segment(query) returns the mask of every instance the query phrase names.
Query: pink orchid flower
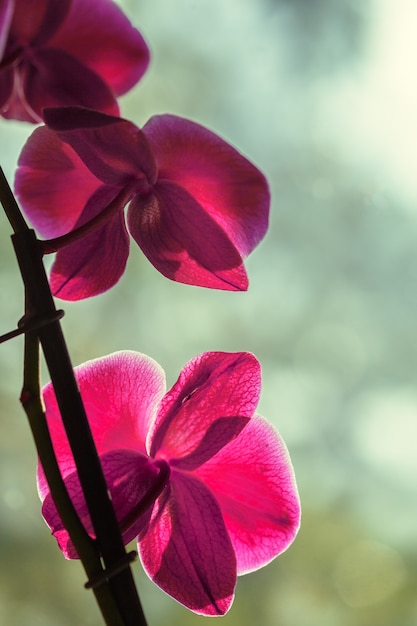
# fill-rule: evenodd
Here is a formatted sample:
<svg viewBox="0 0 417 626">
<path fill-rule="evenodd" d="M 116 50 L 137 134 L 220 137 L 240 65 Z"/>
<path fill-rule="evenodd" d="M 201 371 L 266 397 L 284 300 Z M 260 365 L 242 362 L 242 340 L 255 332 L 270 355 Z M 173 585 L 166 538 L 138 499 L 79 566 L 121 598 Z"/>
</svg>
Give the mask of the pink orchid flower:
<svg viewBox="0 0 417 626">
<path fill-rule="evenodd" d="M 42 120 L 42 107 L 81 105 L 118 115 L 119 109 L 115 98 L 127 92 L 142 77 L 149 63 L 149 51 L 140 33 L 133 27 L 117 5 L 110 0 L 0 0 L 0 114 L 4 117 L 37 123 Z"/>
<path fill-rule="evenodd" d="M 152 580 L 175 599 L 198 614 L 222 615 L 231 607 L 237 576 L 264 566 L 287 548 L 298 532 L 300 507 L 292 468 L 285 445 L 271 425 L 255 413 L 261 386 L 259 363 L 252 354 L 215 352 L 205 353 L 191 360 L 183 369 L 177 382 L 165 394 L 165 378 L 161 367 L 149 357 L 127 350 L 85 363 L 75 370 L 90 425 L 125 543 L 137 537 L 139 553 L 144 569 Z M 43 390 L 47 420 L 62 473 L 75 506 L 88 532 L 94 535 L 53 390 L 50 383 Z M 76 552 L 55 508 L 41 467 L 38 468 L 38 482 L 43 515 L 66 558 L 77 558 Z"/>
<path fill-rule="evenodd" d="M 123 274 L 129 253 L 129 239 L 123 209 L 128 202 L 127 223 L 131 235 L 157 270 L 170 279 L 187 284 L 227 290 L 246 290 L 248 282 L 243 260 L 261 240 L 267 230 L 270 199 L 268 185 L 262 173 L 235 149 L 209 130 L 193 122 L 171 115 L 153 116 L 141 130 L 129 121 L 79 107 L 45 109 L 44 115 L 47 126 L 36 129 L 23 148 L 19 161 L 15 185 L 17 195 L 29 219 L 43 237 L 60 238 L 49 244 L 49 251 L 58 251 L 51 273 L 51 287 L 54 295 L 66 300 L 77 300 L 101 293 L 113 286 Z"/>
</svg>

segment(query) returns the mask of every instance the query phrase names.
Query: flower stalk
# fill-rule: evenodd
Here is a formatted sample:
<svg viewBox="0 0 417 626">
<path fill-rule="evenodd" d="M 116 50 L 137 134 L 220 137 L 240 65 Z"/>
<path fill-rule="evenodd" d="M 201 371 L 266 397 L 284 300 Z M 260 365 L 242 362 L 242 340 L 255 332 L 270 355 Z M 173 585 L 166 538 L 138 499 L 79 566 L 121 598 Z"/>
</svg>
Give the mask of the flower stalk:
<svg viewBox="0 0 417 626">
<path fill-rule="evenodd" d="M 99 554 L 96 547 L 82 525 L 73 505 L 61 475 L 54 451 L 41 400 L 39 374 L 39 342 L 36 331 L 25 333 L 24 362 L 24 377 L 21 398 L 21 402 L 27 416 L 39 458 L 42 459 L 42 465 L 57 507 L 64 522 L 70 533 L 89 580 L 96 578 L 103 575 L 103 569 Z M 107 581 L 93 590 L 104 620 L 107 626 L 124 626 Z"/>
<path fill-rule="evenodd" d="M 65 510 L 70 522 L 69 532 L 74 533 L 76 540 L 83 550 L 81 557 L 88 573 L 96 576 L 101 557 L 105 567 L 116 572 L 107 582 L 104 576 L 104 587 L 95 588 L 102 598 L 101 609 L 111 610 L 114 616 L 108 620 L 109 626 L 147 626 L 130 567 L 117 571 L 118 563 L 125 561 L 127 557 L 114 511 L 78 388 L 43 264 L 39 243 L 33 230 L 29 229 L 20 211 L 4 175 L 0 169 L 0 199 L 13 230 L 12 240 L 25 288 L 26 300 L 26 314 L 32 317 L 53 319 L 50 323 L 28 334 L 25 351 L 25 375 L 22 402 L 28 415 L 31 426 L 35 433 L 41 464 L 46 463 L 52 484 L 53 495 Z M 56 394 L 61 414 L 97 539 L 93 542 L 85 537 L 74 517 L 63 489 L 62 480 L 44 419 L 39 392 L 37 356 L 37 343 L 39 339 Z M 113 597 L 105 598 L 107 588 Z M 116 619 L 117 611 L 121 619 Z"/>
</svg>

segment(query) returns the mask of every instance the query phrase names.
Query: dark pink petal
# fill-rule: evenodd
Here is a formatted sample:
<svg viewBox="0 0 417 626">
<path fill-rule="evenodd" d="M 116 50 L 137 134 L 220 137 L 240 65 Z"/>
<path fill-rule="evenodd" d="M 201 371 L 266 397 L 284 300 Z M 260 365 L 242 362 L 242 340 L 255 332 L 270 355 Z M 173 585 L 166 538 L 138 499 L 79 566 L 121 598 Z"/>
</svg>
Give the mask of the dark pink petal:
<svg viewBox="0 0 417 626">
<path fill-rule="evenodd" d="M 247 290 L 248 282 L 241 256 L 228 236 L 218 224 L 193 198 L 187 191 L 175 184 L 168 182 L 158 182 L 152 194 L 136 196 L 129 206 L 127 218 L 130 233 L 155 268 L 168 278 L 182 283 L 226 290 Z"/>
<path fill-rule="evenodd" d="M 28 103 L 24 91 L 24 85 L 26 78 L 28 68 L 23 64 L 10 73 L 9 81 L 11 77 L 12 85 L 12 89 L 8 99 L 2 106 L 1 115 L 7 119 L 13 119 L 21 121 L 25 121 L 31 123 L 38 123 L 43 122 L 39 112 L 35 112 Z"/>
<path fill-rule="evenodd" d="M 191 452 L 187 455 L 178 459 L 170 459 L 170 465 L 175 468 L 187 471 L 192 471 L 204 463 L 213 456 L 228 443 L 239 435 L 241 431 L 246 425 L 250 418 L 237 416 L 235 417 L 221 417 L 215 421 L 210 425 L 196 449 Z"/>
<path fill-rule="evenodd" d="M 25 144 L 19 158 L 15 182 L 15 191 L 19 201 L 25 213 L 36 230 L 44 237 L 56 237 L 66 233 L 73 229 L 79 218 L 88 200 L 97 189 L 101 186 L 101 182 L 93 175 L 69 146 L 60 141 L 56 134 L 44 126 L 35 130 Z"/>
<path fill-rule="evenodd" d="M 35 3 L 31 0 L 14 0 L 14 10 L 11 28 L 11 33 L 14 39 L 23 45 L 27 45 L 33 41 L 42 24 L 51 0 L 39 0 Z"/>
<path fill-rule="evenodd" d="M 90 170 L 101 180 L 107 184 L 123 186 L 136 180 L 137 189 L 146 191 L 155 181 L 157 176 L 155 161 L 145 136 L 134 124 L 123 119 L 80 107 L 45 109 L 44 114 L 44 119 L 49 128 L 56 132 L 63 142 L 69 143 Z"/>
<path fill-rule="evenodd" d="M 13 14 L 14 4 L 13 0 L 0 0 L 0 115 L 2 115 L 8 106 L 8 102 L 12 95 L 14 84 L 14 75 L 13 70 L 9 64 L 7 45 L 8 42 L 9 30 L 11 23 Z M 3 58 L 5 54 L 7 58 Z"/>
<path fill-rule="evenodd" d="M 76 377 L 98 452 L 100 456 L 115 449 L 126 449 L 145 454 L 145 443 L 150 424 L 155 416 L 159 402 L 165 391 L 165 377 L 162 368 L 151 358 L 137 352 L 123 351 L 90 361 L 75 368 Z M 48 424 L 63 476 L 65 477 L 74 471 L 74 462 L 64 430 L 52 385 L 50 383 L 43 388 L 43 396 Z M 48 490 L 43 473 L 38 474 L 38 484 L 41 497 L 45 497 Z"/>
<path fill-rule="evenodd" d="M 221 512 L 214 497 L 204 484 L 190 475 L 172 471 L 170 485 L 160 497 L 155 505 L 149 527 L 139 541 L 140 557 L 145 570 L 151 579 L 166 592 L 178 601 L 195 612 L 205 615 L 223 615 L 231 607 L 236 581 L 236 564 L 234 552 L 224 524 Z"/>
<path fill-rule="evenodd" d="M 76 57 L 100 76 L 115 91 L 116 95 L 121 95 L 135 85 L 145 72 L 149 62 L 149 51 L 140 33 L 134 28 L 118 6 L 109 0 L 73 0 L 70 14 L 49 44 L 61 49 Z"/>
<path fill-rule="evenodd" d="M 97 295 L 106 291 L 115 285 L 121 277 L 125 269 L 129 252 L 129 237 L 126 229 L 122 205 L 119 212 L 109 218 L 104 225 L 85 235 L 78 241 L 59 250 L 50 273 L 50 284 L 53 295 L 62 299 L 71 301 L 83 299 Z M 85 224 L 103 210 L 109 203 L 115 199 L 118 190 L 103 186 L 94 193 L 88 202 L 75 228 Z"/>
<path fill-rule="evenodd" d="M 140 504 L 154 488 L 159 476 L 159 469 L 147 456 L 128 450 L 114 450 L 103 455 L 100 459 L 105 477 L 112 499 L 118 521 L 122 529 L 123 522 Z M 47 493 L 42 506 L 42 515 L 50 528 L 66 558 L 78 558 L 75 548 L 62 522 L 50 493 Z M 65 478 L 65 483 L 72 501 L 85 528 L 93 539 L 95 534 L 77 473 L 73 472 Z M 125 545 L 137 537 L 149 521 L 152 505 L 144 510 L 140 510 L 129 527 L 122 530 L 122 537 Z"/>
<path fill-rule="evenodd" d="M 74 57 L 63 51 L 57 49 L 45 48 L 33 52 L 26 68 L 26 74 L 23 84 L 23 88 L 27 102 L 33 111 L 42 117 L 42 108 L 49 107 L 79 105 L 92 108 L 116 115 L 119 113 L 119 108 L 113 93 L 101 77 Z"/>
<path fill-rule="evenodd" d="M 34 3 L 33 0 L 16 0 L 15 4 L 15 8 L 11 30 L 14 38 L 24 45 L 30 44 L 38 45 L 47 41 L 53 34 L 65 19 L 70 9 L 71 4 L 71 0 L 61 0 L 57 3 L 56 0 L 38 0 Z"/>
<path fill-rule="evenodd" d="M 13 0 L 0 0 L 0 72 L 1 70 L 1 63 L 6 46 L 7 40 L 8 38 L 10 25 L 12 20 L 14 4 Z M 0 97 L 1 102 L 2 97 Z M 2 93 L 0 90 L 0 94 Z"/>
<path fill-rule="evenodd" d="M 151 358 L 138 352 L 128 351 L 121 351 L 86 363 L 76 369 L 78 383 L 84 400 L 99 454 L 115 448 L 125 448 L 144 452 L 150 424 L 154 420 L 159 403 L 165 392 L 165 376 L 161 367 Z"/>
<path fill-rule="evenodd" d="M 159 180 L 168 180 L 174 182 L 186 190 L 223 229 L 243 257 L 250 253 L 264 236 L 267 229 L 270 198 L 267 182 L 263 174 L 234 148 L 209 130 L 191 121 L 172 115 L 153 116 L 142 129 L 148 140 L 155 155 L 159 171 Z"/>
<path fill-rule="evenodd" d="M 51 530 L 53 535 L 56 539 L 59 547 L 67 559 L 75 559 L 79 558 L 75 548 L 63 523 L 59 515 L 53 499 L 46 485 L 45 494 L 46 494 L 42 504 L 42 515 L 45 521 Z M 91 537 L 95 537 L 94 533 L 81 487 L 77 474 L 74 472 L 67 476 L 65 480 L 66 487 L 79 516 L 85 528 Z M 42 468 L 39 466 L 38 472 L 42 472 Z"/>
<path fill-rule="evenodd" d="M 230 420 L 226 419 L 223 434 L 221 424 L 216 424 L 215 431 L 216 436 L 212 441 L 204 439 L 212 425 L 222 418 L 251 417 L 255 411 L 259 398 L 261 381 L 259 361 L 250 353 L 242 353 L 208 352 L 196 357 L 187 363 L 181 372 L 178 380 L 163 398 L 150 434 L 150 455 L 168 459 L 179 459 L 196 453 L 201 445 L 210 449 L 214 452 L 217 445 L 224 445 L 240 431 L 241 423 L 237 419 L 230 430 Z"/>
<path fill-rule="evenodd" d="M 300 518 L 300 505 L 292 467 L 285 445 L 274 428 L 261 417 L 254 416 L 238 437 L 234 439 L 205 464 L 198 468 L 195 473 L 211 489 L 220 505 L 228 531 L 236 554 L 238 574 L 243 574 L 261 567 L 265 565 L 288 547 L 293 540 L 298 530 Z"/>
</svg>

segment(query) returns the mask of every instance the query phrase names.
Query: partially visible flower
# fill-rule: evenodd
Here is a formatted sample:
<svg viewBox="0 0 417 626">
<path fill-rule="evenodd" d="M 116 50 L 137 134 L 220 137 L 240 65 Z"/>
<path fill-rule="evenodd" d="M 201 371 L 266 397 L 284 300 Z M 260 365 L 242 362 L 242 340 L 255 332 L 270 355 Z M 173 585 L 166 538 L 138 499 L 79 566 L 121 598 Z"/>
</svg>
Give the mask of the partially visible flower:
<svg viewBox="0 0 417 626">
<path fill-rule="evenodd" d="M 135 85 L 145 72 L 149 62 L 149 51 L 140 33 L 133 27 L 117 5 L 110 0 L 0 0 L 0 113 L 3 117 L 33 122 L 42 121 L 42 107 L 81 105 L 117 115 L 119 110 L 115 97 L 122 95 Z"/>
<path fill-rule="evenodd" d="M 51 285 L 54 295 L 67 300 L 76 300 L 99 294 L 113 286 L 122 275 L 128 258 L 129 242 L 123 209 L 128 202 L 127 223 L 130 233 L 154 267 L 171 280 L 194 285 L 229 290 L 246 290 L 248 283 L 243 260 L 261 240 L 267 230 L 270 196 L 267 182 L 263 174 L 234 148 L 212 132 L 193 122 L 171 115 L 153 116 L 141 130 L 129 121 L 87 109 L 71 107 L 59 109 L 46 109 L 44 113 L 47 126 L 36 129 L 23 148 L 16 176 L 16 192 L 23 208 L 34 226 L 43 237 L 55 238 L 89 223 L 81 239 L 62 248 L 68 241 L 57 242 L 58 253 L 51 271 Z"/>
<path fill-rule="evenodd" d="M 153 581 L 174 598 L 195 612 L 207 615 L 223 615 L 232 604 L 237 575 L 247 573 L 265 565 L 288 547 L 295 537 L 299 525 L 300 507 L 292 468 L 285 445 L 271 425 L 255 413 L 261 386 L 259 363 L 253 355 L 246 353 L 207 352 L 191 360 L 183 369 L 178 380 L 166 394 L 163 370 L 150 358 L 135 352 L 120 352 L 85 363 L 76 369 L 77 380 L 125 544 L 137 537 L 140 557 L 145 570 Z M 51 384 L 43 390 L 48 424 L 62 474 L 77 511 L 89 533 L 94 534 Z M 74 547 L 58 515 L 41 467 L 38 468 L 38 482 L 43 515 L 66 558 L 77 558 Z"/>
</svg>

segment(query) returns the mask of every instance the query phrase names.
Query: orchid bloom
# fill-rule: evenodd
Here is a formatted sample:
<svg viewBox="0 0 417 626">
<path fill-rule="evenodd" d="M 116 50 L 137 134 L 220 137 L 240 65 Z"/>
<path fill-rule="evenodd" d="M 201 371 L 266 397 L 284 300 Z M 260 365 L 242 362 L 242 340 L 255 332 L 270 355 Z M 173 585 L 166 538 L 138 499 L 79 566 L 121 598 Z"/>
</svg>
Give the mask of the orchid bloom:
<svg viewBox="0 0 417 626">
<path fill-rule="evenodd" d="M 27 142 L 20 156 L 15 184 L 16 193 L 26 214 L 42 237 L 55 238 L 47 251 L 57 253 L 51 272 L 50 281 L 53 294 L 65 300 L 78 300 L 102 293 L 114 285 L 124 272 L 129 252 L 129 240 L 123 208 L 128 204 L 127 223 L 131 235 L 157 270 L 170 279 L 187 284 L 227 290 L 246 290 L 248 282 L 243 260 L 261 240 L 267 230 L 270 196 L 267 182 L 262 173 L 234 148 L 212 132 L 195 123 L 173 115 L 158 115 L 151 118 L 141 130 L 129 121 L 80 107 L 45 109 L 46 126 L 36 129 Z"/>
<path fill-rule="evenodd" d="M 5 117 L 36 123 L 42 121 L 42 107 L 82 105 L 117 115 L 119 111 L 116 97 L 125 93 L 139 81 L 149 64 L 149 51 L 140 33 L 134 28 L 118 6 L 110 0 L 0 0 L 0 114 Z"/>
<path fill-rule="evenodd" d="M 161 367 L 147 356 L 135 352 L 125 351 L 87 362 L 75 369 L 76 375 L 92 432 L 125 544 L 137 537 L 139 553 L 144 569 L 152 580 L 175 599 L 198 614 L 222 615 L 231 607 L 237 576 L 260 568 L 284 551 L 294 539 L 299 525 L 300 507 L 292 468 L 285 445 L 273 427 L 255 412 L 260 392 L 260 365 L 254 356 L 248 353 L 209 352 L 192 359 L 183 369 L 176 383 L 165 394 L 165 378 Z M 53 389 L 50 383 L 43 390 L 47 421 L 62 474 L 77 511 L 88 532 L 94 535 L 73 459 L 63 427 Z M 66 558 L 78 558 L 74 547 L 58 515 L 40 465 L 38 479 L 43 515 Z"/>
</svg>

